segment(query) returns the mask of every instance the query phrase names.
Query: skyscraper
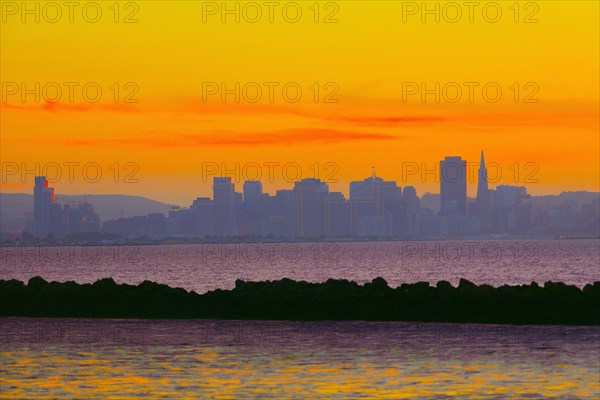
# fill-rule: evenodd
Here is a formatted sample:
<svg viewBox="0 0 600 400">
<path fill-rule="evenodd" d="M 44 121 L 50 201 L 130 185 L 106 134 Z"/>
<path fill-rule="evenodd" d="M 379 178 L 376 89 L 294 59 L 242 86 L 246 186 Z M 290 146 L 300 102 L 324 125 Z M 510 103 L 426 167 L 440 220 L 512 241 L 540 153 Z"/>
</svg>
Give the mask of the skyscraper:
<svg viewBox="0 0 600 400">
<path fill-rule="evenodd" d="M 190 207 L 190 209 L 194 215 L 194 235 L 198 237 L 204 237 L 213 234 L 213 224 L 214 220 L 213 215 L 214 204 L 211 199 L 204 197 L 198 197 Z"/>
<path fill-rule="evenodd" d="M 419 234 L 419 225 L 420 203 L 419 198 L 414 187 L 412 186 L 405 186 L 402 192 L 402 202 L 404 207 L 405 215 L 405 220 L 404 233 L 410 235 Z"/>
<path fill-rule="evenodd" d="M 351 228 L 353 233 L 360 234 L 367 236 L 387 236 L 393 233 L 391 227 L 394 218 L 398 219 L 400 212 L 400 200 L 401 188 L 397 186 L 396 181 L 386 181 L 376 176 L 375 170 L 373 167 L 372 176 L 361 181 L 354 181 L 350 183 Z"/>
<path fill-rule="evenodd" d="M 440 162 L 440 187 L 441 215 L 446 216 L 456 214 L 467 215 L 466 174 L 466 161 L 457 156 L 448 156 Z"/>
<path fill-rule="evenodd" d="M 327 184 L 322 182 L 318 179 L 308 178 L 295 183 L 294 191 L 297 202 L 297 236 L 302 237 L 317 237 L 325 235 L 325 223 L 324 219 L 325 215 L 324 201 L 329 189 Z"/>
<path fill-rule="evenodd" d="M 481 153 L 480 164 L 478 174 L 478 184 L 477 197 L 478 205 L 480 201 L 486 201 L 489 196 L 488 182 L 487 169 L 485 165 L 484 153 L 482 149 Z"/>
<path fill-rule="evenodd" d="M 531 197 L 527 193 L 526 188 L 521 186 L 500 185 L 496 187 L 494 203 L 494 223 L 496 232 L 501 233 L 508 233 L 515 230 L 518 224 L 524 230 L 529 229 L 529 222 L 531 214 Z M 520 219 L 519 223 L 516 219 Z"/>
<path fill-rule="evenodd" d="M 295 189 L 289 190 L 285 190 L 281 189 L 276 191 L 276 195 L 272 205 L 272 210 L 271 215 L 281 216 L 284 217 L 287 226 L 285 236 L 294 237 L 297 235 L 298 219 L 298 211 L 296 193 Z"/>
<path fill-rule="evenodd" d="M 374 202 L 378 214 L 381 215 L 383 208 L 383 203 L 386 201 L 400 200 L 401 188 L 398 187 L 395 181 L 386 181 L 376 176 L 374 169 L 372 176 L 361 181 L 354 181 L 350 182 L 350 200 L 361 201 L 370 201 Z"/>
<path fill-rule="evenodd" d="M 340 237 L 348 235 L 351 233 L 350 224 L 350 203 L 347 202 L 343 194 L 339 192 L 331 192 L 326 195 L 325 200 L 325 236 Z"/>
<path fill-rule="evenodd" d="M 377 216 L 378 212 L 378 205 L 375 196 L 375 190 L 376 180 L 383 180 L 374 176 L 365 179 L 362 181 L 354 181 L 350 182 L 350 189 L 351 225 L 351 231 L 356 234 L 358 231 L 358 221 L 362 218 L 368 218 Z"/>
<path fill-rule="evenodd" d="M 263 193 L 262 188 L 262 182 L 255 180 L 244 181 L 243 191 L 244 189 L 244 196 L 243 201 L 247 204 L 251 204 L 257 199 L 261 197 Z"/>
<path fill-rule="evenodd" d="M 478 183 L 476 203 L 476 214 L 479 218 L 481 225 L 481 229 L 483 232 L 492 230 L 492 224 L 491 195 L 488 185 L 488 178 L 487 169 L 485 165 L 484 153 L 482 149 L 481 154 L 480 164 L 478 172 Z"/>
<path fill-rule="evenodd" d="M 48 182 L 45 176 L 35 176 L 34 197 L 34 219 L 35 235 L 39 237 L 46 237 L 50 231 L 50 214 L 51 204 L 55 202 L 54 195 L 54 189 L 49 187 L 48 186 Z"/>
<path fill-rule="evenodd" d="M 213 227 L 215 234 L 220 235 L 231 236 L 237 234 L 237 229 L 235 221 L 235 209 L 236 199 L 234 187 L 230 177 L 213 177 L 213 184 L 214 218 L 214 225 Z"/>
</svg>

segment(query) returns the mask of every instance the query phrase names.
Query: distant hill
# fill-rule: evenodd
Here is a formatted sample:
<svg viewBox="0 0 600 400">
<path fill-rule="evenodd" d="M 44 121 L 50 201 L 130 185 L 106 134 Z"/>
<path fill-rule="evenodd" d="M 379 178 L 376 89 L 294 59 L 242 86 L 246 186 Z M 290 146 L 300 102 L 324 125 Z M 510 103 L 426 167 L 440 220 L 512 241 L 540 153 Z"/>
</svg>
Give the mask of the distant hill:
<svg viewBox="0 0 600 400">
<path fill-rule="evenodd" d="M 10 194 L 0 193 L 0 231 L 15 231 L 24 229 L 27 220 L 26 213 L 33 213 L 33 196 L 29 194 Z"/>
<path fill-rule="evenodd" d="M 130 217 L 140 215 L 146 215 L 150 213 L 163 213 L 168 214 L 171 205 L 152 200 L 144 197 L 115 194 L 113 195 L 87 195 L 87 201 L 92 204 L 95 210 L 100 216 L 102 221 L 119 218 L 123 215 L 125 217 Z M 24 229 L 27 219 L 32 218 L 25 215 L 28 213 L 33 214 L 33 195 L 19 193 L 15 194 L 9 193 L 0 193 L 0 230 L 5 231 L 14 231 Z M 62 204 L 76 204 L 84 202 L 84 195 L 56 195 L 56 201 Z"/>
<path fill-rule="evenodd" d="M 99 213 L 103 222 L 108 220 L 120 218 L 122 216 L 129 217 L 154 213 L 163 213 L 168 214 L 171 205 L 139 196 L 112 194 L 114 195 L 87 195 L 87 201 L 93 205 L 95 210 Z M 27 219 L 31 219 L 33 211 L 33 196 L 29 194 L 17 193 L 0 193 L 0 231 L 15 231 L 24 229 Z M 563 192 L 557 195 L 532 196 L 533 205 L 557 206 L 572 203 L 579 205 L 592 203 L 594 199 L 600 198 L 600 192 L 590 192 L 580 191 L 578 192 Z M 435 213 L 439 212 L 440 204 L 439 194 L 425 193 L 421 198 L 421 207 L 432 209 Z M 84 195 L 56 195 L 57 201 L 63 204 L 76 204 L 84 201 Z M 28 213 L 32 214 L 26 217 Z"/>
<path fill-rule="evenodd" d="M 557 206 L 570 203 L 574 203 L 580 206 L 583 204 L 591 204 L 594 199 L 600 198 L 600 192 L 575 191 L 577 192 L 562 192 L 558 195 L 532 196 L 532 204 L 537 205 Z"/>
<path fill-rule="evenodd" d="M 532 205 L 537 206 L 547 206 L 551 207 L 569 204 L 575 204 L 578 206 L 585 204 L 591 204 L 594 199 L 600 198 L 600 192 L 576 191 L 574 192 L 562 192 L 558 195 L 552 195 L 532 196 Z M 436 214 L 440 209 L 440 194 L 425 193 L 420 200 L 421 207 L 432 209 Z M 468 197 L 466 201 L 475 201 L 475 198 Z"/>
</svg>

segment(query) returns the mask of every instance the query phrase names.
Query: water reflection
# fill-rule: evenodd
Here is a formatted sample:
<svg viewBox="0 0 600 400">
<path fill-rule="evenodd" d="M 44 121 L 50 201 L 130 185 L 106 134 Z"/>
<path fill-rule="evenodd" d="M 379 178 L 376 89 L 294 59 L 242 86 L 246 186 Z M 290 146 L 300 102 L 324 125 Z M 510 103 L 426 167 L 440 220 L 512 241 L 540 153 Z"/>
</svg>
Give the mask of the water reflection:
<svg viewBox="0 0 600 400">
<path fill-rule="evenodd" d="M 451 395 L 470 398 L 491 397 L 562 397 L 597 398 L 600 394 L 599 374 L 600 362 L 600 327 L 512 326 L 389 322 L 313 322 L 186 320 L 105 320 L 2 318 L 0 324 L 2 371 L 0 379 L 3 395 L 9 398 L 64 397 L 117 397 L 262 398 L 406 398 Z"/>
</svg>

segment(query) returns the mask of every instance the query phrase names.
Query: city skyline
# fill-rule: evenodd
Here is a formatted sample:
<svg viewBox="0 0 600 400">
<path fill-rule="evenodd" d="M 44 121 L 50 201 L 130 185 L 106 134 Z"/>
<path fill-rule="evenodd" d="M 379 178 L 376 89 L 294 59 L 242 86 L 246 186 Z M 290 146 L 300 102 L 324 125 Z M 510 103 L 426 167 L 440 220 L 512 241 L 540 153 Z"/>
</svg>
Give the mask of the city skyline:
<svg viewBox="0 0 600 400">
<path fill-rule="evenodd" d="M 600 274 L 600 1 L 122 1 L 3 1 L 0 9 L 0 397 L 15 398 L 384 398 L 600 398 Z"/>
<path fill-rule="evenodd" d="M 209 174 L 206 173 L 204 164 L 196 170 L 189 171 L 189 179 L 181 180 L 163 177 L 156 181 L 162 185 L 184 187 L 184 191 L 172 190 L 140 190 L 142 180 L 133 173 L 131 182 L 124 180 L 122 171 L 115 171 L 115 166 L 134 169 L 134 163 L 114 163 L 103 167 L 95 162 L 65 162 L 64 165 L 54 162 L 47 164 L 34 163 L 34 166 L 25 163 L 3 162 L 1 193 L 28 193 L 37 176 L 47 168 L 57 179 L 48 178 L 49 183 L 60 189 L 62 195 L 103 195 L 120 194 L 132 196 L 139 196 L 169 204 L 180 205 L 191 203 L 196 197 L 212 196 L 212 187 L 209 181 L 215 176 L 230 177 L 236 191 L 242 191 L 245 181 L 260 180 L 264 193 L 275 194 L 277 190 L 288 189 L 300 180 L 317 177 L 329 185 L 331 189 L 349 196 L 351 182 L 366 175 L 362 174 L 345 179 L 338 179 L 340 173 L 338 165 L 332 161 L 301 164 L 295 161 L 285 162 L 269 161 L 264 163 L 253 161 L 248 163 L 236 162 L 232 164 L 213 162 L 207 162 Z M 540 176 L 540 165 L 534 162 L 500 164 L 494 160 L 487 164 L 492 170 L 495 177 L 491 184 L 496 185 L 526 186 L 530 194 L 535 196 L 556 195 L 565 192 L 600 192 L 600 186 L 593 188 L 586 188 L 563 186 L 549 190 L 543 186 Z M 414 186 L 419 193 L 440 194 L 439 166 L 444 160 L 430 163 L 416 161 L 398 162 L 398 168 L 385 171 L 377 176 L 393 180 L 404 186 Z M 476 198 L 479 190 L 479 177 L 484 150 L 480 150 L 481 161 L 466 160 L 466 178 L 467 198 Z M 80 168 L 84 166 L 94 164 L 93 174 L 102 176 L 99 180 L 86 178 Z M 244 179 L 245 175 L 254 175 L 260 166 L 261 179 Z M 371 164 L 364 172 L 375 170 L 379 173 L 381 169 Z M 283 177 L 286 168 L 289 172 L 290 177 Z M 213 172 L 213 166 L 217 166 L 217 173 Z M 299 170 L 302 177 L 296 179 Z M 108 186 L 114 190 L 105 190 Z M 135 171 L 140 170 L 136 164 Z M 158 184 L 149 187 L 157 188 Z M 169 182 L 173 179 L 177 184 Z"/>
<path fill-rule="evenodd" d="M 600 198 L 593 200 L 591 204 L 567 212 L 567 217 L 559 215 L 562 222 L 547 222 L 555 211 L 535 208 L 525 185 L 500 185 L 490 188 L 484 151 L 482 149 L 476 174 L 477 194 L 475 198 L 467 197 L 467 182 L 469 174 L 466 161 L 459 156 L 446 156 L 439 164 L 439 209 L 421 206 L 420 201 L 426 194 L 419 195 L 412 185 L 401 186 L 395 181 L 389 181 L 377 176 L 376 168 L 372 166 L 371 177 L 349 183 L 349 196 L 331 189 L 327 183 L 315 178 L 305 178 L 293 183 L 292 189 L 278 189 L 274 195 L 263 191 L 262 181 L 249 179 L 243 182 L 243 191 L 238 193 L 231 177 L 212 176 L 212 198 L 198 196 L 190 205 L 172 206 L 168 214 L 156 213 L 103 221 L 86 200 L 76 208 L 55 202 L 54 188 L 50 187 L 45 176 L 35 177 L 33 221 L 28 222 L 26 230 L 38 237 L 63 237 L 81 232 L 101 232 L 118 234 L 125 237 L 138 236 L 164 237 L 177 236 L 201 238 L 215 236 L 235 237 L 240 236 L 284 237 L 291 238 L 348 237 L 410 237 L 461 236 L 477 234 L 533 234 L 559 228 L 576 227 L 583 232 L 597 222 L 600 211 Z"/>
<path fill-rule="evenodd" d="M 403 17 L 403 2 L 385 2 L 376 9 L 363 2 L 346 2 L 335 15 L 339 23 L 315 23 L 313 11 L 304 8 L 301 22 L 287 23 L 278 12 L 275 23 L 268 23 L 266 8 L 259 23 L 237 22 L 228 14 L 224 24 L 217 13 L 203 20 L 200 4 L 180 2 L 167 10 L 149 1 L 136 15 L 140 23 L 114 23 L 112 10 L 104 9 L 103 20 L 92 24 L 80 19 L 71 25 L 66 7 L 58 23 L 34 23 L 34 16 L 8 15 L 1 46 L 8 55 L 1 60 L 3 79 L 7 84 L 5 101 L 1 102 L 2 160 L 29 163 L 94 161 L 102 165 L 106 176 L 114 163 L 137 162 L 139 185 L 116 185 L 104 178 L 91 188 L 79 179 L 74 184 L 63 183 L 63 193 L 122 193 L 147 196 L 176 204 L 194 200 L 198 187 L 187 188 L 199 175 L 190 176 L 190 171 L 200 171 L 199 159 L 228 163 L 260 161 L 298 162 L 305 168 L 314 163 L 335 162 L 339 167 L 340 191 L 350 181 L 366 175 L 375 161 L 379 175 L 398 180 L 398 159 L 432 165 L 445 155 L 459 154 L 475 161 L 484 146 L 487 155 L 506 169 L 514 164 L 537 163 L 539 184 L 529 189 L 532 194 L 548 194 L 568 190 L 596 190 L 600 184 L 597 162 L 599 153 L 598 3 L 588 1 L 566 11 L 560 2 L 546 2 L 536 16 L 540 23 L 523 23 L 523 19 L 534 11 L 521 7 L 518 24 L 507 2 L 499 22 L 484 21 L 479 7 L 474 23 L 469 22 L 467 6 L 461 6 L 462 19 L 454 24 L 427 14 L 425 24 L 419 14 Z M 81 90 L 89 83 L 100 86 L 103 96 L 96 103 L 86 101 Z M 293 104 L 281 95 L 284 85 L 298 84 L 303 97 Z M 258 83 L 264 96 L 254 104 L 242 93 L 248 83 Z M 0 182 L 2 192 L 28 192 L 31 184 L 14 181 Z M 502 99 L 493 103 L 483 98 L 483 88 L 489 84 L 502 88 Z M 175 188 L 178 198 L 159 192 L 152 196 L 154 186 Z M 163 26 L 165 19 L 179 21 L 165 34 L 150 27 Z M 126 34 L 136 43 L 153 43 L 153 46 L 127 46 L 121 39 Z M 68 52 L 82 56 L 61 58 L 63 42 L 71 42 Z M 459 85 L 463 97 L 456 103 L 447 98 Z M 265 82 L 278 83 L 272 103 Z M 55 97 L 56 85 L 62 90 L 62 99 L 48 103 L 44 97 Z M 222 97 L 221 83 L 230 91 L 239 86 L 238 93 Z M 169 48 L 158 63 L 154 48 Z M 65 83 L 76 82 L 72 101 Z M 207 96 L 207 86 L 217 85 L 219 93 Z M 517 44 L 514 62 L 505 54 Z M 469 81 L 475 85 L 473 103 L 469 98 Z M 413 182 L 405 182 L 430 193 L 436 185 L 420 188 Z M 564 22 L 564 18 L 577 22 L 581 31 Z M 503 33 L 490 40 L 487 34 L 498 29 Z M 407 87 L 419 92 L 406 97 Z M 274 185 L 264 183 L 265 189 L 272 193 Z M 332 93 L 337 103 L 324 101 Z M 334 11 L 321 9 L 320 18 Z M 280 51 L 295 43 L 283 57 Z M 439 60 L 452 60 L 441 68 Z M 224 55 L 219 49 L 236 49 Z M 537 102 L 524 102 L 527 95 Z M 134 102 L 124 102 L 131 93 Z"/>
</svg>

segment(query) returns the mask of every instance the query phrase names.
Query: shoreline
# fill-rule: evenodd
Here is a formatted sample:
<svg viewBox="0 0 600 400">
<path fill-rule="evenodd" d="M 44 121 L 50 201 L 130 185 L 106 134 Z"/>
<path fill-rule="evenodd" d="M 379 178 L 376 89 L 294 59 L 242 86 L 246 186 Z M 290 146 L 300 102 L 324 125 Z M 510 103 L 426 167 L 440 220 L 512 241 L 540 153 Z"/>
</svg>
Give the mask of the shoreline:
<svg viewBox="0 0 600 400">
<path fill-rule="evenodd" d="M 180 240 L 162 242 L 158 241 L 151 242 L 137 241 L 133 240 L 109 243 L 100 241 L 80 242 L 50 242 L 28 243 L 4 242 L 0 244 L 0 248 L 29 247 L 49 246 L 68 247 L 76 247 L 99 246 L 107 247 L 116 246 L 153 246 L 176 245 L 200 245 L 223 244 L 304 244 L 357 243 L 384 243 L 407 242 L 452 242 L 479 241 L 483 242 L 506 241 L 548 241 L 581 240 L 600 240 L 600 236 L 593 237 L 573 236 L 575 237 L 509 236 L 500 236 L 498 237 L 479 237 L 431 238 L 374 238 L 362 239 L 354 238 L 350 239 L 336 238 L 317 240 L 287 240 L 262 238 L 262 240 L 220 240 L 208 241 L 194 240 L 193 238 Z"/>
</svg>

